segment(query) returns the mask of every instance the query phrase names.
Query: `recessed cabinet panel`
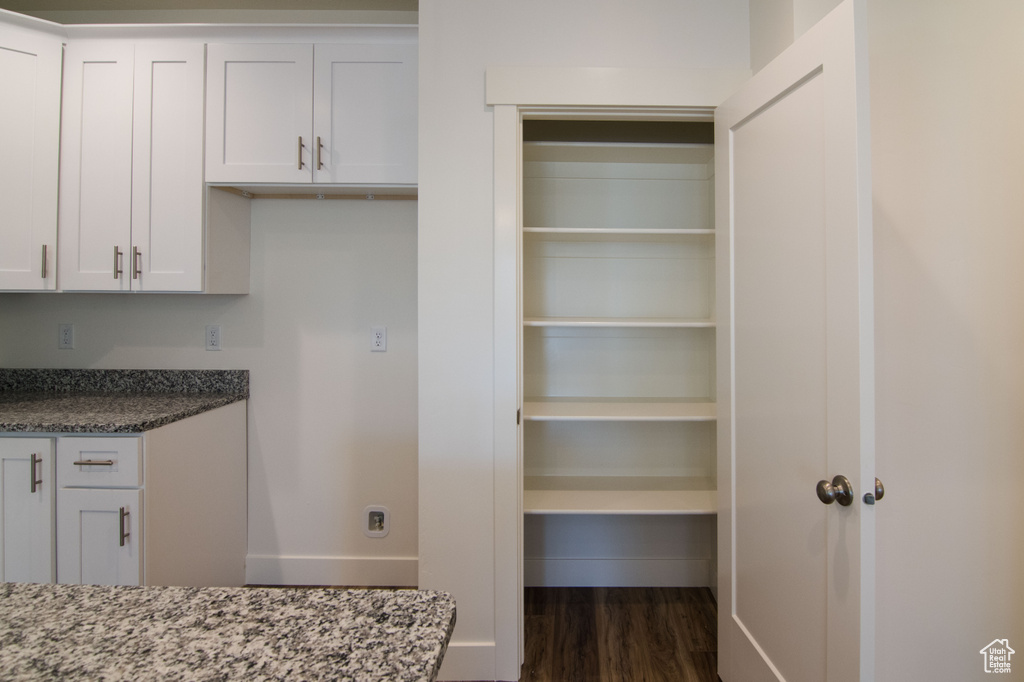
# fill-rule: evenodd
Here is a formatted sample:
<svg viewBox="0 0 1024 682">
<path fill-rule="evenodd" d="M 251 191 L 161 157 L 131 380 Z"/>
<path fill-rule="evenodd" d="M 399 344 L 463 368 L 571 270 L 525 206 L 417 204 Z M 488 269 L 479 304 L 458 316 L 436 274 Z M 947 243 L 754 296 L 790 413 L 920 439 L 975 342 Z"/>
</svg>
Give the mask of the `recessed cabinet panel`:
<svg viewBox="0 0 1024 682">
<path fill-rule="evenodd" d="M 60 233 L 60 285 L 62 289 L 129 291 L 128 267 L 131 224 L 133 70 L 134 48 L 130 44 L 70 43 L 65 56 L 65 85 L 61 158 Z"/>
<path fill-rule="evenodd" d="M 132 289 L 155 291 L 201 291 L 203 287 L 203 136 L 204 50 L 202 44 L 187 45 L 140 45 L 136 47 L 132 203 Z"/>
<path fill-rule="evenodd" d="M 53 290 L 56 284 L 57 181 L 58 175 L 61 69 L 61 44 L 58 38 L 0 25 L 0 133 L 0 290 Z"/>
<path fill-rule="evenodd" d="M 208 46 L 206 178 L 208 182 L 227 182 L 308 183 L 312 181 L 312 44 L 213 44 Z"/>
<path fill-rule="evenodd" d="M 53 440 L 48 438 L 0 438 L 0 581 L 47 583 L 55 580 L 55 530 L 54 523 L 55 493 L 53 459 Z"/>
<path fill-rule="evenodd" d="M 322 149 L 317 152 L 314 175 L 316 183 L 415 184 L 417 179 L 417 48 L 415 44 L 355 45 L 319 45 L 315 46 L 315 91 L 316 99 L 314 130 Z"/>
<path fill-rule="evenodd" d="M 58 550 L 58 582 L 76 584 L 121 585 L 143 585 L 142 566 L 143 555 L 142 540 L 142 491 L 137 489 L 114 490 L 104 489 L 74 488 L 61 490 L 57 524 Z"/>
</svg>

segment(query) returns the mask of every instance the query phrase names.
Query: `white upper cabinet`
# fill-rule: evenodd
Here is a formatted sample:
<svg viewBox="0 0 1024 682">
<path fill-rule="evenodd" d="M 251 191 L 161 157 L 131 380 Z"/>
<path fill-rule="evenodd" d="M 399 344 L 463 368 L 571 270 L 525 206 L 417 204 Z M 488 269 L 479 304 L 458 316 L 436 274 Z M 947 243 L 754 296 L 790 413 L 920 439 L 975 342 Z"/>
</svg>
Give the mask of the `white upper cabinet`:
<svg viewBox="0 0 1024 682">
<path fill-rule="evenodd" d="M 203 179 L 202 159 L 204 46 L 198 43 L 138 45 L 116 41 L 71 41 L 65 59 L 64 123 L 61 152 L 60 245 L 60 287 L 65 290 L 116 291 L 202 291 L 204 270 Z"/>
<path fill-rule="evenodd" d="M 175 45 L 138 44 L 135 53 L 132 188 L 132 288 L 153 291 L 200 291 L 204 287 L 203 176 L 202 148 L 204 97 L 204 50 L 201 44 Z"/>
<path fill-rule="evenodd" d="M 314 129 L 318 153 L 314 158 L 314 182 L 322 183 L 415 184 L 417 180 L 417 48 L 416 44 L 357 45 L 336 44 L 314 46 Z"/>
<path fill-rule="evenodd" d="M 59 37 L 0 22 L 0 119 L 0 290 L 53 290 L 56 286 L 57 203 L 62 45 Z"/>
<path fill-rule="evenodd" d="M 417 48 L 415 42 L 386 42 L 378 43 L 306 44 L 215 44 L 208 47 L 206 180 L 215 183 L 307 183 L 398 185 L 416 183 L 417 107 Z"/>
<path fill-rule="evenodd" d="M 266 182 L 311 183 L 312 62 L 313 45 L 275 44 L 213 44 L 208 47 L 207 178 L 210 182 Z"/>
<path fill-rule="evenodd" d="M 60 275 L 62 288 L 74 290 L 128 290 L 130 279 L 124 266 L 124 250 L 130 250 L 131 226 L 132 131 L 134 48 L 131 44 L 73 43 L 68 46 L 65 57 L 65 85 L 61 159 L 60 230 Z"/>
</svg>

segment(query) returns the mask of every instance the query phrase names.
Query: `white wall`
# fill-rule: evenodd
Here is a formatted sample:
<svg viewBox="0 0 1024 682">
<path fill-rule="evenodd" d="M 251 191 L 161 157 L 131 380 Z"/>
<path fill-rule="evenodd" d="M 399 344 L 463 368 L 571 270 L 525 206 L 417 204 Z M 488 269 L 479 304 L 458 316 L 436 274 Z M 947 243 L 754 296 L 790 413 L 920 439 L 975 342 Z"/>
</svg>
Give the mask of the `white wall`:
<svg viewBox="0 0 1024 682">
<path fill-rule="evenodd" d="M 434 0 L 420 4 L 420 212 L 419 216 L 420 460 L 420 587 L 452 590 L 458 603 L 458 623 L 439 679 L 517 679 L 518 671 L 507 665 L 509 641 L 495 642 L 495 562 L 493 390 L 494 355 L 493 227 L 493 112 L 484 105 L 484 76 L 487 66 L 593 66 L 709 68 L 748 68 L 747 1 L 655 0 L 628 3 L 576 0 L 554 3 L 538 0 L 511 2 L 470 0 Z"/>
<path fill-rule="evenodd" d="M 1019 118 L 1024 105 L 1024 4 L 1010 0 L 981 0 L 969 3 L 922 0 L 869 0 L 876 292 L 877 374 L 877 467 L 888 493 L 878 507 L 878 681 L 983 678 L 981 648 L 998 637 L 1024 653 L 1024 499 L 1018 490 L 1024 477 L 1024 129 Z M 1024 656 L 1011 661 L 1018 677 L 1024 667 Z"/>
<path fill-rule="evenodd" d="M 244 296 L 93 294 L 0 294 L 0 367 L 159 368 L 241 368 L 250 369 L 249 446 L 249 582 L 266 583 L 356 584 L 415 584 L 417 547 L 417 438 L 416 201 L 256 200 L 252 204 L 251 294 Z M 391 511 L 391 533 L 384 539 L 365 538 L 359 524 L 364 506 L 382 504 Z M 222 324 L 223 351 L 209 352 L 202 347 L 206 324 Z M 75 350 L 56 350 L 57 324 L 67 322 L 75 324 Z M 370 353 L 370 325 L 388 326 L 388 352 Z"/>
</svg>

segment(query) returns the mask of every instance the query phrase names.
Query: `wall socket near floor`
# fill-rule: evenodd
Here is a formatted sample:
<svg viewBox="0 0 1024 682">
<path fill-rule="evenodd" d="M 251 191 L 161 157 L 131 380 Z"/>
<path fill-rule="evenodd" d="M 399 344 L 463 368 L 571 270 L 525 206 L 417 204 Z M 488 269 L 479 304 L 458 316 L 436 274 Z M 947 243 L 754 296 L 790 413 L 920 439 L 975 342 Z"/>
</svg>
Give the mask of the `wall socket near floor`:
<svg viewBox="0 0 1024 682">
<path fill-rule="evenodd" d="M 205 349 L 208 351 L 219 351 L 222 349 L 221 342 L 221 325 L 207 325 L 205 329 Z"/>
<path fill-rule="evenodd" d="M 62 323 L 58 325 L 58 349 L 74 349 L 74 325 L 69 323 Z"/>
<path fill-rule="evenodd" d="M 371 326 L 371 352 L 386 352 L 387 348 L 387 326 Z"/>
<path fill-rule="evenodd" d="M 390 516 L 389 511 L 386 507 L 377 505 L 372 505 L 364 508 L 362 518 L 362 525 L 364 534 L 368 537 L 375 538 L 380 538 L 384 537 L 388 534 L 390 527 Z"/>
</svg>

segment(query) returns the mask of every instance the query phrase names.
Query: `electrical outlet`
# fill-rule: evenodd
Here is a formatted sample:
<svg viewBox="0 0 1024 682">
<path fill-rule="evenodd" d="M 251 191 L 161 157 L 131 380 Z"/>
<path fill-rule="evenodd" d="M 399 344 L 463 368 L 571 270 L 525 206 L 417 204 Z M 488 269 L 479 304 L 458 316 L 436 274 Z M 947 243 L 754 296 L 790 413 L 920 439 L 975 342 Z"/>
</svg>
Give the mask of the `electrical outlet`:
<svg viewBox="0 0 1024 682">
<path fill-rule="evenodd" d="M 387 507 L 376 505 L 371 505 L 363 509 L 363 532 L 367 537 L 376 538 L 381 538 L 388 535 L 390 528 L 390 514 Z"/>
<path fill-rule="evenodd" d="M 219 351 L 222 349 L 221 342 L 221 325 L 207 325 L 205 333 L 205 348 L 209 351 Z"/>
<path fill-rule="evenodd" d="M 373 326 L 371 329 L 371 352 L 385 352 L 387 349 L 387 330 L 386 326 Z"/>
<path fill-rule="evenodd" d="M 63 323 L 59 324 L 58 337 L 58 349 L 74 349 L 74 324 Z"/>
</svg>

